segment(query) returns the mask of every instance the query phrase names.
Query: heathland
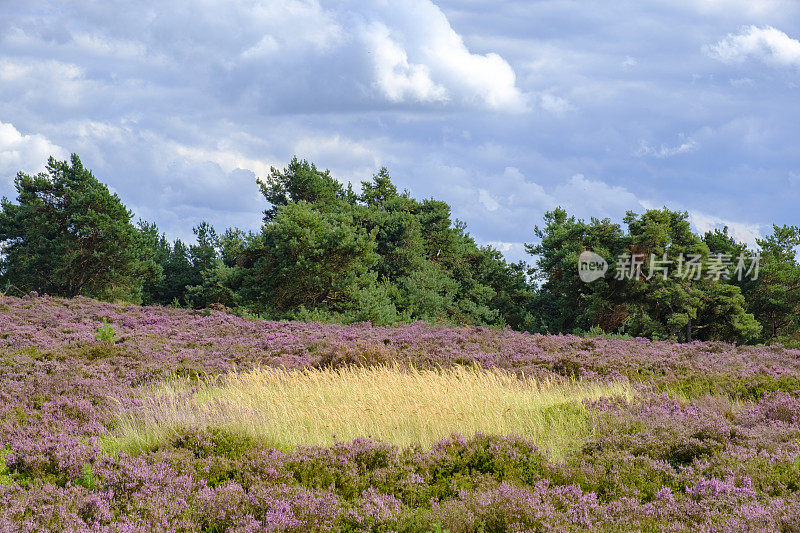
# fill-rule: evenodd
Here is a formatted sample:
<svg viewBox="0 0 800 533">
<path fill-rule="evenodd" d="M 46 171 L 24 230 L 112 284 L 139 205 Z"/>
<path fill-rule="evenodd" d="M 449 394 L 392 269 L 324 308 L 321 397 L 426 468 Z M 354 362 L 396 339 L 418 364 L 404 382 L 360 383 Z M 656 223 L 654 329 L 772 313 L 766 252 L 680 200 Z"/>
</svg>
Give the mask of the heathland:
<svg viewBox="0 0 800 533">
<path fill-rule="evenodd" d="M 522 333 L 500 328 L 438 326 L 420 322 L 390 327 L 250 320 L 222 312 L 101 303 L 85 298 L 26 297 L 0 299 L 0 530 L 195 531 L 527 531 L 531 530 L 800 531 L 800 352 L 777 345 L 761 346 Z"/>
</svg>

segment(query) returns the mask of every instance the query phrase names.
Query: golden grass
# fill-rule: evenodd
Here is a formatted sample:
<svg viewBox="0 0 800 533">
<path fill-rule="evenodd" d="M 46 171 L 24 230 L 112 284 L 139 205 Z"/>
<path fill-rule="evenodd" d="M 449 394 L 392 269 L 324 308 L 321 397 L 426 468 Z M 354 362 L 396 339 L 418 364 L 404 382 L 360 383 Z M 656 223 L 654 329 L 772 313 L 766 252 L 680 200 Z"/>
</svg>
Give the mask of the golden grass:
<svg viewBox="0 0 800 533">
<path fill-rule="evenodd" d="M 557 460 L 584 441 L 589 431 L 588 413 L 580 404 L 581 400 L 612 396 L 630 397 L 631 390 L 624 384 L 574 381 L 568 383 L 520 378 L 503 371 L 459 367 L 443 370 L 421 370 L 394 365 L 368 368 L 353 367 L 330 370 L 303 370 L 259 369 L 244 373 L 233 373 L 197 384 L 176 378 L 148 389 L 143 408 L 119 416 L 117 422 L 119 432 L 108 447 L 113 451 L 138 452 L 169 439 L 184 427 L 217 427 L 258 438 L 275 447 L 289 448 L 299 445 L 329 445 L 334 442 L 369 436 L 401 446 L 415 444 L 428 445 L 452 433 L 518 434 L 531 440 Z M 198 386 L 193 393 L 188 393 L 190 386 Z"/>
</svg>

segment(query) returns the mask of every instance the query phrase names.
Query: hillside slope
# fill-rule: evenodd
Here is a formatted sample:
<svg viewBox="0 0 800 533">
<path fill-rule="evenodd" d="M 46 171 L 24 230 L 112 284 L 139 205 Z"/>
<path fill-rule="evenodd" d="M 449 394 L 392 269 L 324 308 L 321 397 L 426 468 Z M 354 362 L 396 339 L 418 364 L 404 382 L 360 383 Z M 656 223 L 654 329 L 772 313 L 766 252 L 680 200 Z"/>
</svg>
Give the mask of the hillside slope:
<svg viewBox="0 0 800 533">
<path fill-rule="evenodd" d="M 215 311 L 203 312 L 158 307 L 115 306 L 86 299 L 4 298 L 0 302 L 0 530 L 433 531 L 599 530 L 800 530 L 800 352 L 779 347 L 741 347 L 721 343 L 676 343 L 524 334 L 506 330 L 440 327 L 421 323 L 391 328 L 252 321 Z M 326 393 L 380 398 L 380 380 L 402 384 L 394 387 L 436 387 L 437 393 L 393 389 L 392 394 L 435 403 L 440 413 L 427 419 L 444 419 L 448 401 L 459 397 L 457 422 L 483 411 L 496 413 L 497 427 L 519 427 L 520 436 L 490 429 L 485 434 L 445 435 L 432 446 L 401 447 L 367 436 L 325 446 L 278 447 L 269 438 L 300 423 L 304 391 L 321 390 L 317 411 L 324 412 Z M 247 409 L 222 397 L 223 413 L 235 413 L 239 426 L 227 425 L 199 410 L 220 393 L 301 394 L 281 406 L 283 422 L 257 419 L 272 408 L 252 411 L 258 431 L 248 431 Z M 574 426 L 558 444 L 565 447 L 557 461 L 551 452 L 536 447 L 543 432 L 526 434 L 526 418 L 554 431 Z M 543 405 L 529 394 L 535 387 L 552 387 L 563 399 Z M 348 420 L 369 419 L 377 429 L 390 414 L 358 411 Z M 503 394 L 518 426 L 502 426 L 505 414 L 493 403 Z M 146 429 L 156 437 L 128 446 L 132 434 Z M 614 397 L 599 398 L 576 390 L 605 391 Z M 337 396 L 341 410 L 361 408 Z M 481 391 L 480 404 L 470 404 L 470 391 Z M 373 374 L 352 369 L 354 366 L 378 366 Z M 268 368 L 283 367 L 278 382 Z M 475 373 L 439 369 L 470 367 Z M 337 373 L 349 388 L 339 389 Z"/>
</svg>

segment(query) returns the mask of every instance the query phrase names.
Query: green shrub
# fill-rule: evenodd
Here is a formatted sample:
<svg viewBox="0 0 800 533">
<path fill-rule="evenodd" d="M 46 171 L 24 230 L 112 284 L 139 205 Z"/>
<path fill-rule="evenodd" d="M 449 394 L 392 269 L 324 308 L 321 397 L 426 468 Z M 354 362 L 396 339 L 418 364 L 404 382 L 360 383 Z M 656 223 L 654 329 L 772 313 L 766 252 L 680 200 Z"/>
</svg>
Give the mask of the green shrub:
<svg viewBox="0 0 800 533">
<path fill-rule="evenodd" d="M 116 334 L 114 328 L 105 318 L 102 320 L 103 324 L 96 329 L 95 336 L 96 340 L 112 344 L 116 342 Z"/>
<path fill-rule="evenodd" d="M 74 482 L 76 485 L 85 487 L 90 490 L 96 490 L 97 481 L 91 466 L 89 463 L 83 465 L 82 470 L 82 476 Z"/>
<path fill-rule="evenodd" d="M 239 459 L 247 452 L 258 446 L 258 442 L 250 436 L 234 432 L 227 429 L 212 427 L 199 429 L 195 428 L 187 430 L 178 435 L 171 444 L 175 448 L 189 450 L 197 457 L 223 456 L 232 459 Z"/>
<path fill-rule="evenodd" d="M 389 345 L 357 342 L 352 344 L 335 344 L 322 350 L 317 366 L 321 368 L 338 368 L 352 366 L 361 366 L 365 367 L 387 365 L 398 359 L 398 349 Z"/>
<path fill-rule="evenodd" d="M 12 481 L 6 462 L 6 458 L 11 452 L 11 448 L 5 447 L 0 450 L 0 485 L 10 485 Z"/>
</svg>

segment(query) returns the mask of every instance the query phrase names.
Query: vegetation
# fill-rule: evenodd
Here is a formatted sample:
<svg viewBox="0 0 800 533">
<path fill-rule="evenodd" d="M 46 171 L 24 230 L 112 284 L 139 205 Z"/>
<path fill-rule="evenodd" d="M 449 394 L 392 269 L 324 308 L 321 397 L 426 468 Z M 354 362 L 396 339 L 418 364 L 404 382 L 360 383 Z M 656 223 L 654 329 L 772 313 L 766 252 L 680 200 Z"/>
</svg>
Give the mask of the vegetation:
<svg viewBox="0 0 800 533">
<path fill-rule="evenodd" d="M 198 384 L 195 379 L 172 379 L 154 386 L 143 398 L 141 408 L 120 414 L 114 424 L 120 436 L 106 442 L 106 449 L 138 453 L 162 446 L 187 427 L 226 431 L 285 450 L 292 450 L 298 445 L 328 446 L 337 441 L 348 441 L 366 435 L 399 446 L 421 445 L 428 446 L 454 433 L 469 435 L 476 433 L 515 434 L 527 438 L 555 459 L 563 459 L 569 452 L 578 450 L 588 436 L 588 414 L 580 402 L 605 397 L 631 398 L 628 387 L 621 384 L 521 378 L 505 371 L 458 367 L 441 370 L 422 370 L 394 365 L 368 367 L 347 366 L 336 369 L 280 370 L 263 368 L 204 379 Z"/>
<path fill-rule="evenodd" d="M 732 238 L 726 228 L 701 235 L 692 232 L 687 213 L 658 209 L 626 214 L 622 226 L 607 219 L 576 220 L 560 207 L 546 214 L 543 226 L 533 228 L 534 243 L 527 246 L 535 264 L 507 263 L 496 249 L 478 246 L 460 221 L 452 220 L 448 204 L 434 199 L 417 200 L 398 190 L 384 168 L 356 192 L 313 164 L 294 158 L 284 170 L 274 169 L 258 184 L 268 205 L 261 230 L 253 233 L 231 227 L 220 234 L 206 221 L 194 228 L 196 243 L 170 242 L 155 224 L 142 221 L 133 227 L 129 210 L 73 156 L 70 162 L 49 161 L 46 172 L 35 176 L 17 175 L 17 203 L 4 199 L 0 205 L 0 279 L 4 291 L 21 296 L 30 292 L 70 297 L 80 295 L 114 301 L 202 308 L 215 306 L 253 317 L 347 323 L 366 321 L 379 325 L 422 321 L 510 327 L 516 330 L 542 333 L 613 334 L 683 341 L 714 340 L 752 344 L 779 342 L 800 347 L 800 266 L 796 257 L 800 226 L 777 226 L 752 249 Z M 645 266 L 635 276 L 626 276 L 622 258 L 632 255 L 680 265 L 685 257 L 694 255 L 702 268 L 712 268 L 716 257 L 729 258 L 717 275 L 694 278 L 654 275 Z M 588 249 L 609 260 L 607 276 L 587 284 L 579 278 L 578 257 Z M 737 257 L 760 266 L 746 276 L 737 275 Z"/>
<path fill-rule="evenodd" d="M 224 312 L 108 304 L 85 298 L 26 297 L 4 297 L 0 322 L 0 530 L 19 531 L 425 531 L 477 532 L 530 531 L 798 531 L 800 522 L 800 351 L 776 346 L 747 347 L 715 342 L 680 343 L 621 338 L 530 335 L 505 328 L 453 327 L 420 323 L 391 327 L 246 320 Z M 418 442 L 406 441 L 398 412 L 407 414 Z M 115 329 L 114 343 L 94 337 L 107 324 Z M 454 427 L 467 434 L 436 437 Z M 321 428 L 324 419 L 337 428 Z"/>
<path fill-rule="evenodd" d="M 674 212 L 665 209 L 648 211 L 640 216 L 630 212 L 625 218 L 627 232 L 609 220 L 592 219 L 589 223 L 571 217 L 561 208 L 545 214 L 545 227 L 534 229 L 540 244 L 528 246 L 529 251 L 539 257 L 535 275 L 542 282 L 534 303 L 546 332 L 585 331 L 597 326 L 605 332 L 620 333 L 657 339 L 702 340 L 721 340 L 743 343 L 772 340 L 793 330 L 791 326 L 785 330 L 764 332 L 754 315 L 762 315 L 765 304 L 755 295 L 767 285 L 774 285 L 774 279 L 751 274 L 740 281 L 733 274 L 737 258 L 743 255 L 751 265 L 757 255 L 729 237 L 727 230 L 711 232 L 702 237 L 691 231 L 687 214 Z M 669 265 L 679 265 L 689 257 L 697 257 L 701 275 L 683 278 L 672 273 L 650 272 L 647 261 L 633 277 L 618 260 L 633 254 Z M 578 257 L 586 249 L 612 259 L 607 276 L 590 283 L 582 282 L 578 275 Z M 783 248 L 779 259 L 766 248 L 765 241 L 761 245 L 761 253 L 766 252 L 770 262 L 781 264 L 787 271 L 800 274 L 800 268 L 790 247 Z M 708 269 L 712 253 L 727 255 L 731 262 L 717 280 L 701 274 Z M 775 228 L 776 236 L 786 231 L 797 232 L 797 228 Z M 796 326 L 795 319 L 782 314 L 783 318 Z M 786 305 L 782 311 L 799 308 Z"/>
<path fill-rule="evenodd" d="M 20 290 L 73 297 L 79 295 L 93 296 L 105 299 L 136 299 L 140 293 L 141 277 L 146 276 L 146 265 L 139 258 L 139 234 L 130 222 L 131 214 L 116 195 L 112 195 L 82 164 L 74 154 L 70 162 L 49 159 L 46 172 L 33 176 L 19 173 L 15 181 L 18 197 L 17 205 L 4 199 L 0 203 L 0 241 L 4 258 L 0 270 L 4 278 Z"/>
</svg>

